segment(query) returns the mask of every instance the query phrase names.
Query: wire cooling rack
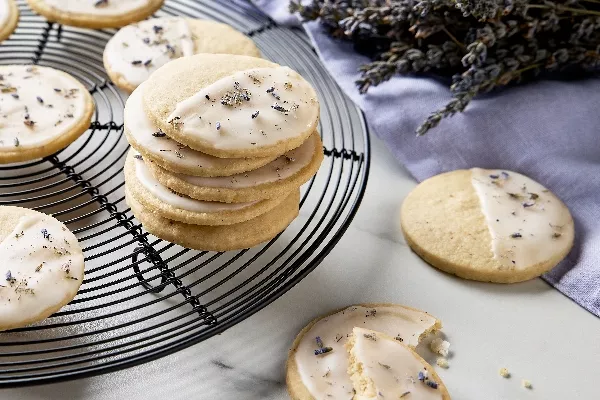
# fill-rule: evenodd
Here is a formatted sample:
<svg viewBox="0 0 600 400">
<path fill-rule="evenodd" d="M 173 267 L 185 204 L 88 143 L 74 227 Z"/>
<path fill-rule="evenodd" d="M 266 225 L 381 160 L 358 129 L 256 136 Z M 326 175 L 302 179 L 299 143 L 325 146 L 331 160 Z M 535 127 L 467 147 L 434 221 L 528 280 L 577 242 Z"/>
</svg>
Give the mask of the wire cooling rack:
<svg viewBox="0 0 600 400">
<path fill-rule="evenodd" d="M 221 253 L 192 251 L 158 239 L 143 230 L 124 201 L 122 166 L 129 146 L 123 135 L 124 96 L 109 82 L 102 65 L 102 51 L 113 30 L 86 30 L 50 23 L 32 12 L 22 0 L 18 0 L 21 18 L 18 28 L 11 38 L 0 45 L 0 64 L 31 63 L 53 67 L 69 72 L 85 84 L 96 100 L 96 111 L 90 129 L 67 149 L 35 162 L 0 166 L 0 204 L 27 207 L 51 214 L 62 221 L 75 233 L 84 249 L 87 275 L 76 298 L 61 311 L 42 323 L 0 334 L 0 388 L 54 382 L 111 372 L 155 359 L 209 338 L 240 322 L 271 303 L 311 272 L 333 248 L 348 227 L 363 197 L 369 170 L 369 136 L 360 111 L 342 93 L 325 70 L 303 31 L 281 27 L 244 0 L 210 1 L 169 1 L 156 16 L 179 15 L 211 19 L 227 23 L 252 37 L 266 58 L 291 67 L 299 72 L 316 87 L 322 104 L 320 130 L 327 156 L 317 176 L 304 187 L 300 215 L 281 235 L 264 245 L 243 251 Z"/>
</svg>

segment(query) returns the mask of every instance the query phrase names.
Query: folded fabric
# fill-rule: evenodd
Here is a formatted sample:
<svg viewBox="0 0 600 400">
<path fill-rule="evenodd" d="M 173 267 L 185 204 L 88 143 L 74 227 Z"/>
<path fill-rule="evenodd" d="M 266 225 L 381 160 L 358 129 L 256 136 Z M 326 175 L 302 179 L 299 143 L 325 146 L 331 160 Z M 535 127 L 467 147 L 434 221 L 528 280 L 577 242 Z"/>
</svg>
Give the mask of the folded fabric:
<svg viewBox="0 0 600 400">
<path fill-rule="evenodd" d="M 366 95 L 359 94 L 354 82 L 360 76 L 356 69 L 370 60 L 354 51 L 352 44 L 326 36 L 317 21 L 303 24 L 324 64 L 345 93 L 361 107 L 372 130 L 385 142 L 392 153 L 419 181 L 446 171 L 476 167 L 513 170 L 529 176 L 546 186 L 563 200 L 572 212 L 575 221 L 576 237 L 574 248 L 565 260 L 542 278 L 595 315 L 600 315 L 600 79 L 576 81 L 542 81 L 500 91 L 474 100 L 463 113 L 442 121 L 439 126 L 422 137 L 415 137 L 415 130 L 431 112 L 443 106 L 451 97 L 447 86 L 432 79 L 397 76 L 377 87 L 372 87 Z M 287 11 L 288 0 L 253 0 L 260 8 L 279 23 L 296 24 L 298 20 Z"/>
</svg>

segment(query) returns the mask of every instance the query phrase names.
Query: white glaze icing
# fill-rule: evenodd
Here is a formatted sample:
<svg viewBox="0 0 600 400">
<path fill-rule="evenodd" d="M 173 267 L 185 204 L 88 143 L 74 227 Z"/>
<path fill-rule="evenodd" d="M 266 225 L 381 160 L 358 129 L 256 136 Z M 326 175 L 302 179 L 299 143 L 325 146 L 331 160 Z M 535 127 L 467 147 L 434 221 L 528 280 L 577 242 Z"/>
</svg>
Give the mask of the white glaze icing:
<svg viewBox="0 0 600 400">
<path fill-rule="evenodd" d="M 353 331 L 353 345 L 349 352 L 362 367 L 360 375 L 360 381 L 366 380 L 372 382 L 373 394 L 363 390 L 359 387 L 353 400 L 401 399 L 424 400 L 438 400 L 443 398 L 442 393 L 439 389 L 428 386 L 424 381 L 419 380 L 419 371 L 424 377 L 427 373 L 423 364 L 408 348 L 395 340 L 381 335 L 371 330 L 356 327 Z"/>
<path fill-rule="evenodd" d="M 182 174 L 175 174 L 181 179 L 195 186 L 226 188 L 243 188 L 252 187 L 267 183 L 276 182 L 288 178 L 297 173 L 311 162 L 315 150 L 315 137 L 312 136 L 299 147 L 286 153 L 268 164 L 258 169 L 230 176 L 220 177 L 201 177 Z"/>
<path fill-rule="evenodd" d="M 184 135 L 198 137 L 219 149 L 247 149 L 259 146 L 273 145 L 281 141 L 296 137 L 309 129 L 313 129 L 319 113 L 319 105 L 313 88 L 299 74 L 287 67 L 260 68 L 243 71 L 216 81 L 193 96 L 177 104 L 175 109 L 167 119 L 181 130 Z"/>
<path fill-rule="evenodd" d="M 159 158 L 190 168 L 200 167 L 211 168 L 217 168 L 224 167 L 230 163 L 233 159 L 227 159 L 219 158 L 196 151 L 173 140 L 159 132 L 160 137 L 154 136 L 159 131 L 153 125 L 147 116 L 143 108 L 143 96 L 144 84 L 143 84 L 131 94 L 127 101 L 124 113 L 124 121 L 130 135 L 134 137 L 137 144 L 145 150 Z"/>
<path fill-rule="evenodd" d="M 104 2 L 97 0 L 42 0 L 47 4 L 56 10 L 64 12 L 93 15 L 103 15 L 101 16 L 112 15 L 117 16 L 136 10 L 142 9 L 146 7 L 150 4 L 149 0 L 107 0 Z"/>
<path fill-rule="evenodd" d="M 193 212 L 199 212 L 206 213 L 224 211 L 230 211 L 242 209 L 254 204 L 257 202 L 235 203 L 207 202 L 194 199 L 177 194 L 161 184 L 154 177 L 141 159 L 135 158 L 135 167 L 136 177 L 142 186 L 147 189 L 150 193 L 163 202 L 177 208 Z"/>
<path fill-rule="evenodd" d="M 9 19 L 10 14 L 10 10 L 8 0 L 0 0 L 0 27 L 4 27 L 4 25 Z"/>
<path fill-rule="evenodd" d="M 354 327 L 358 326 L 379 331 L 394 337 L 401 337 L 404 343 L 410 346 L 416 346 L 422 333 L 432 328 L 436 322 L 435 318 L 426 313 L 396 306 L 383 306 L 372 308 L 367 308 L 360 306 L 353 306 L 328 317 L 319 320 L 303 337 L 298 346 L 295 359 L 298 370 L 303 383 L 315 399 L 347 400 L 351 398 L 353 390 L 352 383 L 348 374 L 348 357 L 344 346 Z M 321 338 L 325 347 L 332 347 L 332 351 L 326 354 L 318 356 L 314 356 L 314 350 L 318 348 L 315 340 L 317 336 Z"/>
<path fill-rule="evenodd" d="M 567 209 L 558 198 L 543 186 L 531 179 L 516 172 L 499 170 L 489 170 L 473 168 L 471 181 L 480 200 L 482 211 L 486 219 L 492 239 L 492 250 L 495 258 L 501 261 L 503 267 L 510 269 L 523 269 L 546 261 L 554 254 L 561 252 L 570 246 L 574 235 L 573 222 Z"/>
<path fill-rule="evenodd" d="M 0 66 L 0 152 L 5 151 L 25 150 L 29 148 L 35 148 L 48 144 L 64 133 L 69 131 L 81 121 L 86 109 L 86 98 L 74 78 L 49 68 L 21 65 Z"/>
<path fill-rule="evenodd" d="M 19 324 L 24 321 L 32 320 L 47 310 L 62 303 L 76 293 L 82 281 L 84 272 L 84 258 L 75 236 L 62 224 L 50 216 L 36 214 L 21 217 L 15 228 L 0 244 L 3 265 L 0 269 L 0 326 L 9 326 Z"/>
<path fill-rule="evenodd" d="M 119 30 L 108 42 L 105 51 L 106 59 L 112 71 L 123 76 L 129 83 L 136 86 L 142 83 L 158 68 L 172 60 L 184 56 L 194 55 L 194 44 L 186 18 L 174 17 L 172 18 L 156 18 L 129 25 Z"/>
</svg>

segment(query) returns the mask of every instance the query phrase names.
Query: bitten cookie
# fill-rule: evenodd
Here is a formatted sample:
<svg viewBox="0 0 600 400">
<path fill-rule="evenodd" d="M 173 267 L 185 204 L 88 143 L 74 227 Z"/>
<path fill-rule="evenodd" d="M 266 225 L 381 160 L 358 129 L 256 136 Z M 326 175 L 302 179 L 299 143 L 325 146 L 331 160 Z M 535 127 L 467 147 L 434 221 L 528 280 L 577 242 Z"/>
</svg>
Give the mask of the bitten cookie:
<svg viewBox="0 0 600 400">
<path fill-rule="evenodd" d="M 539 276 L 557 265 L 570 251 L 574 238 L 574 223 L 567 207 L 553 194 L 540 184 L 523 175 L 508 170 L 488 170 L 475 168 L 470 170 L 458 170 L 442 174 L 423 181 L 406 197 L 401 210 L 401 225 L 407 242 L 414 251 L 430 264 L 442 270 L 467 279 L 504 283 L 519 282 Z"/>
<path fill-rule="evenodd" d="M 413 349 L 428 334 L 441 329 L 441 321 L 422 311 L 400 305 L 383 303 L 350 306 L 313 320 L 298 334 L 290 350 L 286 366 L 286 381 L 289 394 L 293 400 L 310 400 L 327 398 L 348 400 L 353 398 L 354 389 L 348 370 L 350 366 L 349 359 L 345 346 L 355 326 L 385 333 Z"/>
<path fill-rule="evenodd" d="M 0 0 L 0 42 L 8 38 L 12 33 L 15 29 L 18 23 L 19 17 L 19 12 L 16 3 L 12 0 Z"/>
<path fill-rule="evenodd" d="M 177 59 L 160 68 L 148 79 L 143 98 L 145 110 L 153 124 L 178 142 L 204 153 L 223 158 L 256 157 L 278 156 L 301 145 L 316 129 L 319 116 L 319 104 L 315 91 L 310 84 L 294 71 L 265 60 L 248 56 L 217 54 L 201 54 Z"/>
<path fill-rule="evenodd" d="M 31 160 L 50 155 L 70 144 L 89 128 L 94 109 L 94 102 L 92 96 L 80 82 L 68 74 L 51 68 L 28 65 L 9 65 L 0 67 L 0 108 L 3 118 L 0 118 L 0 164 Z"/>
<path fill-rule="evenodd" d="M 316 132 L 299 147 L 286 153 L 270 163 L 258 169 L 230 176 L 218 177 L 201 177 L 172 173 L 149 161 L 148 166 L 157 180 L 167 187 L 175 191 L 199 200 L 235 203 L 254 201 L 267 198 L 280 198 L 295 190 L 312 178 L 319 168 L 324 157 L 322 144 L 319 134 Z"/>
<path fill-rule="evenodd" d="M 230 225 L 249 220 L 267 212 L 277 206 L 286 196 L 273 199 L 258 200 L 250 202 L 230 204 L 218 202 L 202 201 L 183 196 L 169 189 L 158 182 L 150 172 L 141 157 L 134 150 L 130 150 L 124 166 L 126 188 L 133 197 L 148 210 L 160 216 L 165 218 L 190 224 L 205 225 Z"/>
<path fill-rule="evenodd" d="M 169 138 L 164 132 L 153 126 L 143 110 L 143 92 L 146 84 L 141 84 L 128 98 L 124 112 L 125 132 L 128 141 L 138 152 L 142 154 L 145 160 L 150 161 L 167 170 L 180 174 L 209 177 L 218 176 L 228 176 L 260 168 L 272 161 L 277 157 L 223 159 L 196 151 Z"/>
<path fill-rule="evenodd" d="M 271 239 L 284 230 L 298 215 L 300 194 L 298 190 L 291 194 L 273 209 L 253 219 L 233 225 L 217 226 L 208 226 L 192 225 L 170 220 L 153 213 L 137 201 L 126 188 L 126 200 L 136 218 L 142 223 L 144 228 L 150 233 L 161 239 L 192 249 L 207 251 L 224 251 L 246 249 L 257 245 Z"/>
<path fill-rule="evenodd" d="M 427 400 L 450 400 L 450 396 L 441 379 L 430 365 L 412 349 L 388 335 L 359 327 L 355 327 L 346 347 L 349 355 L 349 373 L 356 393 L 354 399 L 398 399 L 407 398 Z"/>
<path fill-rule="evenodd" d="M 31 8 L 36 12 L 45 17 L 50 21 L 73 26 L 95 29 L 110 28 L 116 28 L 124 26 L 130 23 L 142 20 L 146 18 L 162 7 L 164 0 L 42 0 L 27 0 Z"/>
<path fill-rule="evenodd" d="M 32 210 L 16 207 L 0 206 L 0 253 L 3 257 L 0 269 L 0 331 L 22 327 L 44 319 L 56 312 L 74 298 L 82 282 L 84 275 L 84 256 L 76 238 L 62 223 L 50 216 Z"/>
<path fill-rule="evenodd" d="M 112 37 L 107 44 L 104 53 L 104 65 L 107 72 L 113 82 L 125 91 L 131 92 L 151 75 L 155 70 L 174 59 L 200 53 L 208 53 L 239 54 L 260 57 L 260 52 L 252 40 L 228 25 L 212 21 L 175 17 L 165 17 L 152 19 L 125 26 Z"/>
</svg>

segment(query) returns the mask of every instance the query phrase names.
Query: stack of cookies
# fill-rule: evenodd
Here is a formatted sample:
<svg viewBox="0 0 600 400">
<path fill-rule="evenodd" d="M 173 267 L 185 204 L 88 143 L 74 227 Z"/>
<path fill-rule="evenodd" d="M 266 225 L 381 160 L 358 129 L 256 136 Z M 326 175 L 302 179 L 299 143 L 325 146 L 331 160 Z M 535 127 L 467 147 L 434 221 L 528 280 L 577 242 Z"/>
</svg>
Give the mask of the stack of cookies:
<svg viewBox="0 0 600 400">
<path fill-rule="evenodd" d="M 247 56 L 219 54 L 199 54 L 172 61 L 159 69 L 132 93 L 125 108 L 125 132 L 132 147 L 125 163 L 126 199 L 134 214 L 147 231 L 160 238 L 193 249 L 212 251 L 222 251 L 247 248 L 269 240 L 284 230 L 299 213 L 299 188 L 316 173 L 323 159 L 322 143 L 316 130 L 319 116 L 319 105 L 314 88 L 296 72 L 263 59 Z"/>
</svg>

